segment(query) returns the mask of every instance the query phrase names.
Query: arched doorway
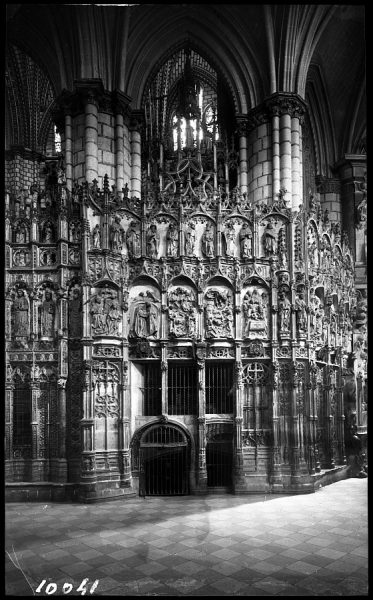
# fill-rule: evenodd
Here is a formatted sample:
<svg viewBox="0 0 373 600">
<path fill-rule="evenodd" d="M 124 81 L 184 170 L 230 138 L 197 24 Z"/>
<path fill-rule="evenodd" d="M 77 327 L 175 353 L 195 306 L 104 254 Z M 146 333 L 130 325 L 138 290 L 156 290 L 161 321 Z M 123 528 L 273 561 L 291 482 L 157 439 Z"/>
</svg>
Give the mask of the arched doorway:
<svg viewBox="0 0 373 600">
<path fill-rule="evenodd" d="M 233 482 L 232 478 L 233 464 L 233 431 L 232 424 L 228 423 L 213 424 L 208 425 L 207 432 L 206 457 L 207 477 L 207 487 L 217 489 L 223 489 L 226 491 L 231 491 Z"/>
<path fill-rule="evenodd" d="M 189 441 L 186 435 L 181 429 L 174 425 L 157 423 L 146 429 L 141 436 L 139 442 L 139 493 L 150 496 L 173 495 L 184 495 L 189 493 L 189 461 L 190 448 Z"/>
</svg>

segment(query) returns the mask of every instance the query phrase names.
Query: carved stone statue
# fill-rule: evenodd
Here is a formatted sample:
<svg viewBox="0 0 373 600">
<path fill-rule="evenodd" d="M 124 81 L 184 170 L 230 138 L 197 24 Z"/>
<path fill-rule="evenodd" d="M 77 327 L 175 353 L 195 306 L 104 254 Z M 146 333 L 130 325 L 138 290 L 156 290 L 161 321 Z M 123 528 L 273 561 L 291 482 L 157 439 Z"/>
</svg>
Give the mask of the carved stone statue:
<svg viewBox="0 0 373 600">
<path fill-rule="evenodd" d="M 123 247 L 124 235 L 124 230 L 121 224 L 120 217 L 116 216 L 110 228 L 110 246 L 111 250 L 116 251 L 121 251 Z"/>
<path fill-rule="evenodd" d="M 294 309 L 296 313 L 296 320 L 297 328 L 299 332 L 305 332 L 307 328 L 307 321 L 306 302 L 304 298 L 304 292 L 299 292 L 297 297 L 295 303 Z"/>
<path fill-rule="evenodd" d="M 248 258 L 252 257 L 252 232 L 249 224 L 245 222 L 242 227 L 239 235 L 240 243 L 241 258 Z"/>
<path fill-rule="evenodd" d="M 235 255 L 236 241 L 236 233 L 234 227 L 232 223 L 228 223 L 223 233 L 223 237 L 225 249 L 225 253 L 227 257 L 228 256 L 232 257 Z"/>
<path fill-rule="evenodd" d="M 92 235 L 92 242 L 93 248 L 98 249 L 102 248 L 101 247 L 101 238 L 100 225 L 98 224 L 97 223 L 93 230 Z"/>
<path fill-rule="evenodd" d="M 55 335 L 55 322 L 56 304 L 53 298 L 52 294 L 50 290 L 46 290 L 44 300 L 41 306 L 40 310 L 41 314 L 40 321 L 40 328 L 41 338 L 47 337 L 48 338 L 53 338 Z"/>
<path fill-rule="evenodd" d="M 24 290 L 18 288 L 17 294 L 13 302 L 13 338 L 16 343 L 23 348 L 28 348 L 28 344 L 27 342 L 29 335 L 29 310 L 30 312 L 29 302 Z"/>
<path fill-rule="evenodd" d="M 291 310 L 291 304 L 285 292 L 281 292 L 279 295 L 278 307 L 279 313 L 279 327 L 280 333 L 284 332 L 288 332 L 290 330 Z"/>
<path fill-rule="evenodd" d="M 106 315 L 107 333 L 113 335 L 117 335 L 119 332 L 119 324 L 122 318 L 122 314 L 118 299 L 114 293 L 110 297 L 106 299 Z"/>
<path fill-rule="evenodd" d="M 104 312 L 104 304 L 102 294 L 98 294 L 91 298 L 90 304 L 91 322 L 91 326 L 95 334 L 102 334 L 106 332 L 106 316 Z"/>
<path fill-rule="evenodd" d="M 243 303 L 244 327 L 243 338 L 258 338 L 265 337 L 267 334 L 267 317 L 265 305 L 265 301 L 267 297 L 265 293 L 260 294 L 256 288 L 250 293 L 249 291 L 245 296 Z"/>
<path fill-rule="evenodd" d="M 196 315 L 195 300 L 193 294 L 188 290 L 179 287 L 169 292 L 169 300 L 168 302 L 169 308 L 168 312 L 169 316 L 169 332 L 170 336 L 179 337 L 195 337 L 196 331 Z"/>
<path fill-rule="evenodd" d="M 206 292 L 205 299 L 205 325 L 206 337 L 210 338 L 215 337 L 219 338 L 226 337 L 232 337 L 233 333 L 233 309 L 231 300 L 229 296 L 229 292 L 225 290 L 219 290 L 213 289 Z"/>
<path fill-rule="evenodd" d="M 141 256 L 141 236 L 140 231 L 135 221 L 131 222 L 126 234 L 126 238 L 128 250 L 129 258 L 137 258 Z"/>
<path fill-rule="evenodd" d="M 15 242 L 18 243 L 26 243 L 26 228 L 23 222 L 20 223 L 19 222 L 15 231 Z"/>
<path fill-rule="evenodd" d="M 171 222 L 168 229 L 166 237 L 166 252 L 168 257 L 177 257 L 178 253 L 179 239 L 179 233 L 177 228 L 173 222 Z"/>
<path fill-rule="evenodd" d="M 287 252 L 285 240 L 282 239 L 279 244 L 278 248 L 279 264 L 280 268 L 282 268 L 286 269 L 287 267 Z"/>
<path fill-rule="evenodd" d="M 185 235 L 185 252 L 186 256 L 195 256 L 195 246 L 196 238 L 195 225 L 192 221 L 192 223 L 190 223 L 186 230 Z"/>
<path fill-rule="evenodd" d="M 81 337 L 82 333 L 82 304 L 80 291 L 76 288 L 74 288 L 72 294 L 72 298 L 69 302 L 68 308 L 69 320 L 69 334 L 73 337 Z"/>
<path fill-rule="evenodd" d="M 263 235 L 263 241 L 265 253 L 266 256 L 270 256 L 275 254 L 277 250 L 277 237 L 276 232 L 273 226 L 272 220 L 269 220 Z"/>
<path fill-rule="evenodd" d="M 157 258 L 159 245 L 159 235 L 157 231 L 157 228 L 155 224 L 151 224 L 147 232 L 146 237 L 146 247 L 147 257 L 153 259 Z"/>
<path fill-rule="evenodd" d="M 43 240 L 46 244 L 47 243 L 53 242 L 54 233 L 52 224 L 48 221 L 44 224 L 43 231 Z"/>
<path fill-rule="evenodd" d="M 214 231 L 212 223 L 207 222 L 205 231 L 202 237 L 202 255 L 208 258 L 213 258 L 215 254 L 214 241 Z"/>
<path fill-rule="evenodd" d="M 135 302 L 131 331 L 132 335 L 139 338 L 158 337 L 159 319 L 159 309 L 157 305 L 158 302 L 151 292 L 147 291 L 145 294 L 141 292 Z"/>
<path fill-rule="evenodd" d="M 80 241 L 81 237 L 81 227 L 79 222 L 72 222 L 71 221 L 69 230 L 70 234 L 69 238 L 70 242 L 76 243 Z"/>
</svg>

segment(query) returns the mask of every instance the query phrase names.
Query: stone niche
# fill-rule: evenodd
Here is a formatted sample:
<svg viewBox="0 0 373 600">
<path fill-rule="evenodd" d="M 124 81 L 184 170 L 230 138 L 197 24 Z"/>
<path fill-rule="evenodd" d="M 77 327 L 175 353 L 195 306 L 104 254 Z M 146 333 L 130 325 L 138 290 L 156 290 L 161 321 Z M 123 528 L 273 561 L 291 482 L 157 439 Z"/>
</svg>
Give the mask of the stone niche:
<svg viewBox="0 0 373 600">
<path fill-rule="evenodd" d="M 129 328 L 128 337 L 138 339 L 144 338 L 152 340 L 157 340 L 160 336 L 160 319 L 161 309 L 160 292 L 156 285 L 150 279 L 149 281 L 144 279 L 132 286 L 129 292 L 129 317 L 128 322 Z"/>
</svg>

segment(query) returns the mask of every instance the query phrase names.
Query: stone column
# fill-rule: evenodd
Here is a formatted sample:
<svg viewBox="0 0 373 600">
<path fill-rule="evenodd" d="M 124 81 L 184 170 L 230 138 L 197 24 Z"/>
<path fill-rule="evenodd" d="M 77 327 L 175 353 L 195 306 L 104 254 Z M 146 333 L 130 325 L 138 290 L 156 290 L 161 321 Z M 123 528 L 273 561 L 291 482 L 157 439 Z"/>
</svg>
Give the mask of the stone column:
<svg viewBox="0 0 373 600">
<path fill-rule="evenodd" d="M 38 408 L 38 404 L 41 392 L 39 383 L 33 381 L 30 383 L 31 393 L 31 424 L 32 434 L 31 457 L 32 458 L 31 471 L 32 481 L 39 481 L 43 479 L 42 473 L 44 469 L 43 464 L 44 460 L 40 455 L 40 442 L 39 431 Z"/>
<path fill-rule="evenodd" d="M 248 176 L 247 172 L 248 168 L 247 161 L 247 118 L 242 115 L 237 117 L 237 129 L 239 137 L 239 189 L 242 194 L 247 193 L 248 189 Z"/>
<path fill-rule="evenodd" d="M 204 492 L 207 488 L 207 478 L 206 455 L 206 422 L 205 413 L 206 409 L 205 400 L 205 348 L 197 349 L 198 382 L 198 459 L 197 484 L 198 492 Z"/>
<path fill-rule="evenodd" d="M 303 99 L 296 94 L 281 92 L 272 95 L 265 103 L 272 119 L 272 163 L 273 195 L 276 197 L 280 190 L 286 190 L 284 196 L 288 206 L 294 210 L 298 210 L 302 199 L 302 178 L 301 167 L 302 163 L 301 148 L 301 120 L 306 110 L 306 105 Z"/>
<path fill-rule="evenodd" d="M 53 461 L 54 463 L 53 473 L 55 481 L 62 482 L 67 481 L 67 471 L 66 448 L 66 379 L 62 377 L 57 382 L 58 395 L 57 414 L 58 438 L 58 455 L 57 459 Z"/>
<path fill-rule="evenodd" d="M 242 444 L 243 405 L 243 386 L 242 373 L 241 350 L 241 346 L 239 343 L 236 347 L 235 383 L 235 390 L 236 394 L 234 412 L 235 412 L 234 427 L 234 471 L 233 476 L 234 489 L 236 492 L 245 489 L 244 474 L 244 464 Z"/>
<path fill-rule="evenodd" d="M 98 180 L 98 102 L 93 94 L 88 94 L 85 103 L 85 177 L 87 182 L 91 183 L 95 180 Z"/>
<path fill-rule="evenodd" d="M 298 210 L 302 200 L 303 191 L 302 190 L 301 169 L 300 160 L 300 121 L 299 116 L 292 116 L 291 121 L 291 142 L 292 186 L 292 210 Z"/>
<path fill-rule="evenodd" d="M 134 111 L 132 114 L 132 119 L 130 127 L 131 143 L 131 183 L 130 181 L 131 196 L 141 197 L 141 138 L 140 129 L 142 121 L 142 111 Z"/>
<path fill-rule="evenodd" d="M 280 180 L 280 149 L 279 118 L 279 114 L 273 114 L 272 119 L 272 182 L 273 196 L 278 193 L 281 187 Z"/>
<path fill-rule="evenodd" d="M 306 403 L 308 406 L 307 424 L 308 444 L 307 450 L 309 470 L 311 474 L 316 474 L 315 438 L 315 434 L 314 421 L 315 421 L 314 406 L 313 391 L 311 382 L 308 382 L 306 389 Z"/>
<path fill-rule="evenodd" d="M 128 128 L 125 122 L 127 119 L 129 112 L 129 105 L 130 99 L 124 94 L 118 91 L 113 94 L 115 118 L 115 163 L 116 183 L 116 187 L 119 193 L 123 189 L 125 181 L 126 183 L 129 176 L 125 177 L 125 139 L 128 135 Z"/>
<path fill-rule="evenodd" d="M 335 463 L 332 434 L 333 418 L 331 407 L 331 386 L 332 385 L 328 384 L 324 386 L 324 401 L 326 408 L 326 418 L 325 423 L 327 430 L 326 434 L 327 450 L 327 459 L 328 463 L 327 468 L 335 468 Z"/>
<path fill-rule="evenodd" d="M 161 345 L 161 379 L 162 401 L 162 406 L 161 411 L 163 415 L 168 415 L 168 369 L 167 350 L 167 346 L 166 342 L 162 342 Z"/>
<path fill-rule="evenodd" d="M 273 491 L 280 491 L 283 487 L 281 472 L 280 440 L 279 412 L 278 399 L 278 376 L 279 366 L 277 360 L 275 359 L 276 347 L 272 351 L 273 356 L 272 365 L 272 411 L 273 433 L 272 478 L 272 487 Z"/>
<path fill-rule="evenodd" d="M 124 130 L 123 126 L 124 124 L 123 115 L 117 112 L 115 116 L 115 161 L 116 183 L 116 187 L 119 193 L 121 191 L 124 185 Z"/>
<path fill-rule="evenodd" d="M 94 426 L 95 426 L 93 388 L 92 383 L 91 362 L 85 359 L 83 367 L 83 417 L 80 422 L 82 447 L 79 498 L 85 502 L 96 496 L 96 485 L 97 481 L 95 457 L 95 449 Z"/>
<path fill-rule="evenodd" d="M 280 188 L 286 190 L 285 198 L 289 202 L 292 197 L 292 159 L 291 136 L 291 119 L 290 115 L 286 113 L 282 113 L 280 117 L 279 124 L 280 155 Z"/>
<path fill-rule="evenodd" d="M 345 465 L 347 461 L 346 462 L 345 441 L 345 419 L 344 410 L 343 393 L 343 389 L 342 364 L 336 373 L 336 396 L 337 400 L 336 407 L 336 415 L 337 421 L 336 425 L 337 429 L 338 448 L 339 460 L 339 464 Z"/>
<path fill-rule="evenodd" d="M 65 164 L 66 186 L 68 190 L 72 191 L 73 177 L 73 169 L 72 146 L 72 135 L 73 137 L 72 128 L 72 116 L 66 110 L 65 117 L 65 158 L 64 156 Z"/>
<path fill-rule="evenodd" d="M 298 486 L 300 482 L 300 447 L 299 424 L 299 419 L 297 397 L 297 381 L 294 361 L 293 364 L 293 371 L 291 395 L 291 416 L 290 420 L 292 441 L 291 446 L 291 485 Z"/>
<path fill-rule="evenodd" d="M 13 454 L 13 408 L 14 388 L 14 384 L 8 381 L 5 385 L 5 460 L 7 461 L 12 460 Z"/>
</svg>

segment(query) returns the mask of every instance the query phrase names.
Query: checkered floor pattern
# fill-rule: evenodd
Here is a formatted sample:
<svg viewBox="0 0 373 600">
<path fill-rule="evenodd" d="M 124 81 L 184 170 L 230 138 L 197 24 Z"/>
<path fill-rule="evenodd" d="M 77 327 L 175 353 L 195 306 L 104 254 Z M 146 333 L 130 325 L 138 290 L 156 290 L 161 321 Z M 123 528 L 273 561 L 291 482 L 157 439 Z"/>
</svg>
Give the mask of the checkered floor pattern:
<svg viewBox="0 0 373 600">
<path fill-rule="evenodd" d="M 314 494 L 295 496 L 239 496 L 225 495 L 133 498 L 92 505 L 49 503 L 10 503 L 6 505 L 5 574 L 7 595 L 64 595 L 61 590 L 70 591 L 68 595 L 82 595 L 79 586 L 86 579 L 87 597 L 94 582 L 99 581 L 92 595 L 123 596 L 331 596 L 368 595 L 367 479 L 347 479 L 320 489 Z M 35 592 L 44 579 L 43 586 Z"/>
</svg>

